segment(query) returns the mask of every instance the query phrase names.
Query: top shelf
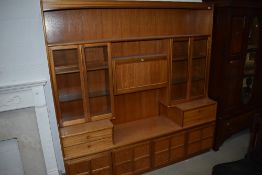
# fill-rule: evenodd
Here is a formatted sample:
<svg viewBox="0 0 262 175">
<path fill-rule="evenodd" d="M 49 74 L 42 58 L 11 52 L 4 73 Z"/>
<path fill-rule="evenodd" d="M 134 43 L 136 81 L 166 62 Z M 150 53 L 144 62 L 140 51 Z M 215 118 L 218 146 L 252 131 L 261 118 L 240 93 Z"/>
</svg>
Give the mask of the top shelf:
<svg viewBox="0 0 262 175">
<path fill-rule="evenodd" d="M 59 10 L 66 9 L 73 9 L 88 8 L 90 9 L 99 8 L 144 8 L 148 9 L 149 8 L 170 9 L 170 8 L 175 9 L 195 9 L 212 10 L 213 6 L 212 5 L 207 3 L 191 2 L 192 3 L 184 2 L 157 2 L 137 1 L 133 2 L 123 1 L 97 1 L 77 0 L 69 0 L 65 1 L 57 0 L 42 0 L 43 7 L 43 11 Z"/>
</svg>

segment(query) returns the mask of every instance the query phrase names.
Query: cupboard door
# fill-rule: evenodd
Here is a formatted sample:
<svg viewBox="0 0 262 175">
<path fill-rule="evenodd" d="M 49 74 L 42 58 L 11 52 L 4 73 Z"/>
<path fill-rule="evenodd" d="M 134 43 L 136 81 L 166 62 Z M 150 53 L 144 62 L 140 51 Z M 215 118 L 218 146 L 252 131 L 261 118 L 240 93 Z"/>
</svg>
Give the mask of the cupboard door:
<svg viewBox="0 0 262 175">
<path fill-rule="evenodd" d="M 154 167 L 158 167 L 162 165 L 164 165 L 168 163 L 169 163 L 169 141 L 170 143 L 169 137 L 167 138 L 163 138 L 155 140 L 154 140 L 153 144 L 154 154 L 153 165 Z"/>
<path fill-rule="evenodd" d="M 170 145 L 170 161 L 174 162 L 182 159 L 185 157 L 185 133 L 183 132 L 178 134 L 177 134 L 171 137 L 170 140 L 171 138 Z"/>
<path fill-rule="evenodd" d="M 150 169 L 151 167 L 150 144 L 149 142 L 141 144 L 135 146 L 134 149 L 134 164 L 133 166 L 135 175 L 136 174 L 141 174 L 141 173 L 146 171 Z"/>
<path fill-rule="evenodd" d="M 171 69 L 172 69 L 171 74 L 171 93 L 170 91 L 171 97 L 171 101 L 174 100 L 186 99 L 187 95 L 188 75 L 188 66 L 189 60 L 188 62 L 189 39 L 187 38 L 175 38 L 173 42 L 172 54 L 172 58 Z"/>
<path fill-rule="evenodd" d="M 109 118 L 112 116 L 105 114 L 111 114 L 112 110 L 111 105 L 112 105 L 111 96 L 112 92 L 110 76 L 111 77 L 110 71 L 109 60 L 108 48 L 107 44 L 99 44 L 95 45 L 84 45 L 83 51 L 84 53 L 84 58 L 86 78 L 86 84 L 88 92 L 89 113 L 91 120 L 95 120 Z"/>
<path fill-rule="evenodd" d="M 113 62 L 114 64 L 114 86 L 115 94 L 119 94 L 138 91 L 139 90 L 144 90 L 158 88 L 167 86 L 167 56 L 162 54 L 160 55 L 144 56 L 119 58 L 115 58 Z"/>
<path fill-rule="evenodd" d="M 55 94 L 55 98 L 57 114 L 61 125 L 64 126 L 84 122 L 87 115 L 86 103 L 84 87 L 83 81 L 84 77 L 82 73 L 81 55 L 80 48 L 74 45 L 68 46 L 59 46 L 50 48 L 50 57 L 52 76 Z"/>
</svg>

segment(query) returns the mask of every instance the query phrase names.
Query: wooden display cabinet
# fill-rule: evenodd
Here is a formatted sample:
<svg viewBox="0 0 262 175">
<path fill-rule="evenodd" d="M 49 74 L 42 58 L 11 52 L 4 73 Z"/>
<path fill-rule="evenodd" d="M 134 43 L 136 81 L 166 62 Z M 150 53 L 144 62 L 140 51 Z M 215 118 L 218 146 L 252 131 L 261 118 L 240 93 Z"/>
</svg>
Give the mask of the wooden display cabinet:
<svg viewBox="0 0 262 175">
<path fill-rule="evenodd" d="M 213 139 L 213 131 L 215 120 L 216 103 L 207 97 L 210 53 L 212 34 L 213 6 L 200 3 L 164 2 L 144 2 L 140 1 L 128 2 L 120 1 L 92 2 L 83 0 L 73 1 L 42 0 L 43 15 L 46 43 L 49 54 L 49 61 L 53 92 L 65 166 L 68 174 L 73 175 L 87 174 L 94 175 L 110 175 L 139 174 L 171 164 L 201 153 L 211 148 Z"/>
</svg>

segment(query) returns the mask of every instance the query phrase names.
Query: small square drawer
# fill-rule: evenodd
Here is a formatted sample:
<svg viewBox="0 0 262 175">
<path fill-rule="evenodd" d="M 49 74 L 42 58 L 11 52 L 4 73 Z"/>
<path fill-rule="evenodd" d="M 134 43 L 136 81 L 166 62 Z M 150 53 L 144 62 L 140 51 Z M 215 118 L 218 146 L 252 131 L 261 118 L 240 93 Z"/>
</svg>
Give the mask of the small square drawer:
<svg viewBox="0 0 262 175">
<path fill-rule="evenodd" d="M 216 116 L 216 106 L 217 106 L 216 102 L 207 98 L 203 98 L 205 99 L 201 99 L 183 103 L 174 106 L 174 108 L 170 111 L 174 111 L 171 117 L 175 120 L 177 124 L 181 125 L 183 127 L 193 126 L 199 124 L 212 121 L 215 120 Z"/>
<path fill-rule="evenodd" d="M 214 119 L 215 121 L 216 111 L 216 106 L 214 105 L 209 105 L 209 106 L 198 108 L 193 110 L 185 111 L 184 114 L 184 118 L 183 125 L 185 126 L 189 126 L 194 125 L 194 124 L 203 122 Z"/>
</svg>

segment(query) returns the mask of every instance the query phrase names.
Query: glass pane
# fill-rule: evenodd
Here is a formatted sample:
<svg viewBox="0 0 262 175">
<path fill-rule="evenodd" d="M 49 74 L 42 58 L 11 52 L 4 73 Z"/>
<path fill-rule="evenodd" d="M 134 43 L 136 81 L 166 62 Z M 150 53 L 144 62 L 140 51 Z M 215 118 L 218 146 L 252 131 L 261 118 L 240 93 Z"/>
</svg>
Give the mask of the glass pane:
<svg viewBox="0 0 262 175">
<path fill-rule="evenodd" d="M 205 91 L 205 78 L 206 68 L 207 48 L 207 38 L 197 38 L 193 40 L 192 51 L 192 72 L 191 79 L 192 77 L 191 88 L 190 93 L 191 97 L 196 97 L 203 96 Z"/>
<path fill-rule="evenodd" d="M 185 99 L 187 94 L 188 73 L 188 38 L 183 38 L 185 39 L 174 39 L 173 48 L 172 67 L 172 75 L 171 94 L 171 100 L 174 100 Z"/>
<path fill-rule="evenodd" d="M 259 23 L 258 18 L 254 18 L 251 24 L 251 26 L 249 32 L 248 41 L 248 45 L 245 63 L 244 68 L 244 73 L 242 89 L 242 103 L 244 104 L 248 104 L 252 97 L 253 87 L 255 74 L 256 64 L 257 53 L 259 34 Z"/>
<path fill-rule="evenodd" d="M 192 58 L 206 57 L 207 55 L 207 38 L 203 38 L 205 39 L 194 39 L 193 44 L 193 49 Z"/>
<path fill-rule="evenodd" d="M 107 46 L 99 46 L 95 47 L 86 47 L 85 50 L 85 58 L 87 73 L 87 80 L 88 88 L 90 111 L 91 116 L 94 116 L 109 113 L 111 112 L 110 91 L 109 88 L 109 78 L 108 61 L 108 57 Z"/>
<path fill-rule="evenodd" d="M 60 104 L 61 118 L 63 122 L 69 121 L 71 120 L 80 119 L 84 117 L 83 103 L 82 96 L 81 84 L 79 67 L 78 60 L 78 50 L 73 48 L 72 49 L 68 49 L 54 50 L 53 53 L 53 59 L 55 68 L 58 96 Z"/>
</svg>

